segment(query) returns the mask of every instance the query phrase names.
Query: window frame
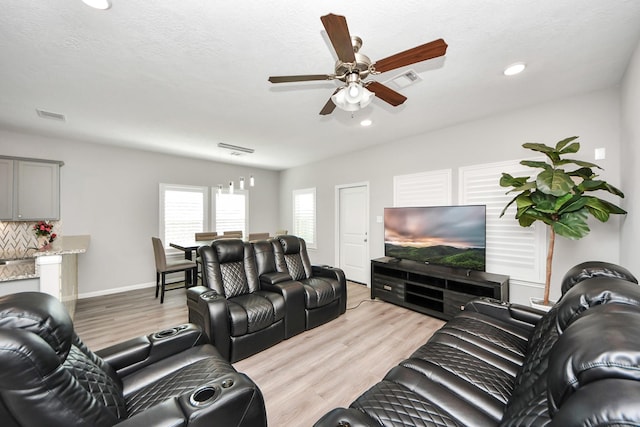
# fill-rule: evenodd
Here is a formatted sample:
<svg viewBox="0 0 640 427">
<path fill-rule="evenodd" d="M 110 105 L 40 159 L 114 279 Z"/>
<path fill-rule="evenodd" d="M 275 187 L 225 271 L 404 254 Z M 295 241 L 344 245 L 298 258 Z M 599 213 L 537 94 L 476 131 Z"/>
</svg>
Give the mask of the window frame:
<svg viewBox="0 0 640 427">
<path fill-rule="evenodd" d="M 166 241 L 166 225 L 165 210 L 166 192 L 171 191 L 192 192 L 202 194 L 203 198 L 202 213 L 202 231 L 207 231 L 210 220 L 209 186 L 198 186 L 177 184 L 161 183 L 159 185 L 159 235 L 165 248 L 165 252 L 169 255 L 180 251 L 172 249 L 169 245 L 171 242 Z"/>
<path fill-rule="evenodd" d="M 317 205 L 316 190 L 315 186 L 310 188 L 292 190 L 292 233 L 304 239 L 308 249 L 317 249 Z M 297 198 L 301 196 L 310 196 L 312 197 L 313 203 L 313 207 L 310 213 L 310 218 L 312 223 L 310 227 L 311 238 L 309 238 L 309 234 L 300 230 L 298 223 Z"/>
<path fill-rule="evenodd" d="M 232 194 L 227 190 L 218 191 L 217 187 L 213 187 L 211 191 L 215 193 L 211 199 L 212 201 L 212 231 L 215 231 L 221 234 L 225 231 L 232 231 L 230 230 L 218 230 L 218 195 L 233 195 L 244 196 L 244 225 L 242 228 L 244 240 L 248 238 L 249 228 L 249 191 L 247 190 L 234 189 Z"/>
</svg>

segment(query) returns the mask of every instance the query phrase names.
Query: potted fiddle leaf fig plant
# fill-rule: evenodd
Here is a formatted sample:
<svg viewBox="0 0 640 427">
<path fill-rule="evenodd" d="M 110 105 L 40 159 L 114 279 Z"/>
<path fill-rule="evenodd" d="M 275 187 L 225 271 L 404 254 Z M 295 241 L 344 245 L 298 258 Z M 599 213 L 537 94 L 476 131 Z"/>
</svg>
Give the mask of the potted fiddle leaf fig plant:
<svg viewBox="0 0 640 427">
<path fill-rule="evenodd" d="M 564 157 L 578 152 L 581 147 L 576 135 L 560 141 L 553 147 L 538 143 L 525 143 L 522 147 L 546 155 L 546 161 L 523 160 L 519 164 L 542 170 L 535 176 L 514 177 L 507 173 L 503 173 L 499 183 L 503 187 L 512 187 L 507 193 L 519 192 L 506 206 L 500 216 L 501 218 L 513 203 L 517 205 L 515 216 L 521 227 L 528 227 L 540 220 L 549 227 L 549 239 L 546 262 L 546 275 L 543 301 L 543 305 L 549 305 L 549 295 L 555 239 L 556 235 L 576 240 L 585 237 L 590 231 L 587 221 L 589 214 L 602 222 L 608 221 L 611 214 L 626 214 L 625 210 L 610 202 L 592 194 L 596 191 L 603 191 L 624 198 L 622 191 L 602 180 L 597 179 L 594 169 L 602 169 L 596 164 Z"/>
</svg>

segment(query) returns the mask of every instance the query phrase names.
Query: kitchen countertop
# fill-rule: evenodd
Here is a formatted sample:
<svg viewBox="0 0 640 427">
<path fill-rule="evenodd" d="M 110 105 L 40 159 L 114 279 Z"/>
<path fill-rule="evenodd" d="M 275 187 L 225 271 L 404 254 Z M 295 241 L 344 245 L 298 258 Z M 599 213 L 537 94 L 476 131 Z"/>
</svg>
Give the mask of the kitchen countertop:
<svg viewBox="0 0 640 427">
<path fill-rule="evenodd" d="M 46 256 L 63 255 L 85 253 L 88 248 L 90 240 L 90 236 L 86 235 L 81 235 L 77 236 L 62 236 L 51 244 L 50 248 L 33 251 L 29 251 L 18 254 L 14 257 L 7 258 L 21 259 L 25 262 L 12 264 L 0 265 L 0 282 L 39 278 L 39 272 L 36 264 L 36 258 Z M 33 258 L 33 262 L 28 261 Z"/>
</svg>

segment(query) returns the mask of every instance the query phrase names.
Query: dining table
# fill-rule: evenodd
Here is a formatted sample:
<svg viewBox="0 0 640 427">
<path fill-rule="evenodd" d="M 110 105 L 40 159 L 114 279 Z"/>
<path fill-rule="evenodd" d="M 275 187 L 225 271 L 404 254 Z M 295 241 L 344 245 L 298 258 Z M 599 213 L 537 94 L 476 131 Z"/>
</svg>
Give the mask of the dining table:
<svg viewBox="0 0 640 427">
<path fill-rule="evenodd" d="M 204 240 L 200 241 L 192 240 L 191 241 L 175 242 L 170 242 L 169 245 L 171 247 L 184 252 L 185 259 L 189 260 L 193 260 L 193 252 L 197 250 L 200 246 L 209 245 L 211 244 L 212 240 Z M 185 286 L 189 287 L 197 285 L 191 283 L 191 277 L 188 271 L 185 271 Z M 197 275 L 196 278 L 197 281 Z"/>
</svg>

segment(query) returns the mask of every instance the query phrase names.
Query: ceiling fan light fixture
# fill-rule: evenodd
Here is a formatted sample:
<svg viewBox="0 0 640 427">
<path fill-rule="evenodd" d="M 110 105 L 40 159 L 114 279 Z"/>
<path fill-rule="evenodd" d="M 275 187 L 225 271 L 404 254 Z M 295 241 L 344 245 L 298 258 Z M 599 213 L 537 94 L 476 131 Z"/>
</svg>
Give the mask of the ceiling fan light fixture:
<svg viewBox="0 0 640 427">
<path fill-rule="evenodd" d="M 369 105 L 373 101 L 374 94 L 368 90 L 359 82 L 351 82 L 347 87 L 343 87 L 337 92 L 331 98 L 335 105 L 339 108 L 346 111 L 356 111 Z"/>
</svg>

